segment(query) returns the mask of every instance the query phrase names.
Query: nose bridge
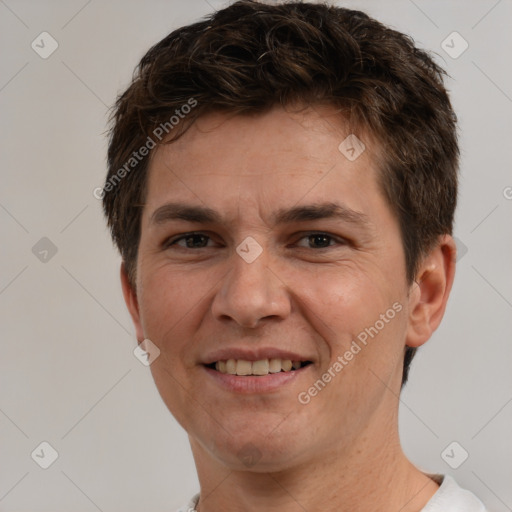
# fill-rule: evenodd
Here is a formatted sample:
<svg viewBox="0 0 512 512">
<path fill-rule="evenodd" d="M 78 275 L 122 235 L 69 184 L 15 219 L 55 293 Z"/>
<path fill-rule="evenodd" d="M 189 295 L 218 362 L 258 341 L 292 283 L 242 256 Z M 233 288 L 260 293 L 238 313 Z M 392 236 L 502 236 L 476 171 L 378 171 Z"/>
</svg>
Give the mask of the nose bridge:
<svg viewBox="0 0 512 512">
<path fill-rule="evenodd" d="M 229 261 L 230 269 L 223 279 L 222 283 L 213 301 L 212 312 L 217 319 L 231 319 L 243 326 L 254 327 L 264 318 L 272 317 L 283 318 L 290 312 L 290 305 L 286 290 L 283 284 L 270 269 L 274 260 L 266 244 L 262 245 L 251 237 L 246 237 L 236 248 Z"/>
<path fill-rule="evenodd" d="M 268 284 L 268 266 L 272 264 L 272 260 L 270 252 L 266 244 L 262 245 L 252 237 L 246 237 L 236 248 L 235 252 L 232 256 L 232 261 L 230 262 L 232 278 L 231 286 L 239 287 L 243 289 L 246 286 L 250 286 L 255 292 L 264 293 Z M 260 242 L 262 238 L 260 235 Z"/>
</svg>

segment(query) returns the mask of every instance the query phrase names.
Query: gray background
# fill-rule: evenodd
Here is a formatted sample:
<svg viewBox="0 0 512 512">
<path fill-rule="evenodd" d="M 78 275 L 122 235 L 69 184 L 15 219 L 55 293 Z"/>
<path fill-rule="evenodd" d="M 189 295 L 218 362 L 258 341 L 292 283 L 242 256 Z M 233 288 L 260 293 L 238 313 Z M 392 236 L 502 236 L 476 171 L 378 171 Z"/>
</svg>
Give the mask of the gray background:
<svg viewBox="0 0 512 512">
<path fill-rule="evenodd" d="M 1 352 L 0 363 L 0 511 L 173 511 L 199 489 L 186 436 L 162 403 L 148 369 L 133 356 L 136 339 L 122 299 L 118 276 L 120 260 L 110 241 L 93 188 L 101 186 L 105 171 L 107 108 L 130 79 L 134 67 L 147 48 L 179 25 L 189 23 L 225 4 L 213 0 L 121 1 L 44 1 L 0 0 L 1 75 L 0 92 L 2 157 L 0 199 L 1 240 L 0 269 Z M 512 444 L 510 437 L 512 414 L 511 330 L 512 326 L 512 179 L 510 155 L 512 77 L 510 66 L 512 4 L 511 0 L 451 1 L 399 0 L 383 2 L 369 0 L 340 2 L 363 10 L 413 36 L 419 45 L 434 51 L 453 78 L 447 82 L 460 120 L 462 156 L 461 193 L 456 226 L 461 252 L 454 288 L 444 322 L 414 361 L 410 381 L 402 396 L 400 427 L 404 448 L 413 461 L 425 470 L 452 474 L 459 483 L 478 494 L 492 512 L 512 510 Z M 46 470 L 39 467 L 30 454 L 44 440 L 57 450 L 59 458 Z M 470 454 L 457 470 L 450 468 L 440 454 L 454 440 Z M 449 57 L 440 44 L 455 30 L 470 44 L 459 58 Z M 45 30 L 60 44 L 48 59 L 42 59 L 30 45 Z M 45 236 L 58 248 L 53 256 L 47 241 L 39 242 Z M 460 460 L 462 452 L 457 445 L 450 460 Z M 447 39 L 456 51 L 462 41 Z"/>
</svg>

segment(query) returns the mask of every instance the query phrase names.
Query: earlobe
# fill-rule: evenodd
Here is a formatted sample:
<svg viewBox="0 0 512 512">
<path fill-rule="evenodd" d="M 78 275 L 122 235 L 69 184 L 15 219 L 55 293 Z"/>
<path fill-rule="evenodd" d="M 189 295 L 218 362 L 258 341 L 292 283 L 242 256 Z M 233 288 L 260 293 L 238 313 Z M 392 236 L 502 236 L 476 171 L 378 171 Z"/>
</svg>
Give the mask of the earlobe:
<svg viewBox="0 0 512 512">
<path fill-rule="evenodd" d="M 454 279 L 455 271 L 456 245 L 451 235 L 442 235 L 439 239 L 437 244 L 423 260 L 415 281 L 410 290 L 409 301 L 409 322 L 406 339 L 406 345 L 412 347 L 419 347 L 427 341 L 439 325 L 443 317 Z"/>
<path fill-rule="evenodd" d="M 140 317 L 138 301 L 136 292 L 130 283 L 124 262 L 122 262 L 120 270 L 120 274 L 123 293 L 126 305 L 129 311 L 135 328 L 137 340 L 140 342 L 144 340 L 144 335 Z"/>
</svg>

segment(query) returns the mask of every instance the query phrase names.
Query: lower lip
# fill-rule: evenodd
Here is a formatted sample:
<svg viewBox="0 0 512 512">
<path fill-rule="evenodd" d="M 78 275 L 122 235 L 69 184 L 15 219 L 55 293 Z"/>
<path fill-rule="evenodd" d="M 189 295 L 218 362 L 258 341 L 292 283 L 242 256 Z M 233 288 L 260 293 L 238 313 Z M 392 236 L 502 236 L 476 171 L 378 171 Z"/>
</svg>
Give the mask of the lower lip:
<svg viewBox="0 0 512 512">
<path fill-rule="evenodd" d="M 312 364 L 306 366 L 296 370 L 288 372 L 281 372 L 273 374 L 269 374 L 264 376 L 240 376 L 220 373 L 219 371 L 203 366 L 208 375 L 212 377 L 219 384 L 226 389 L 233 392 L 251 394 L 264 393 L 279 390 L 284 386 L 292 382 L 306 372 L 307 372 Z"/>
</svg>

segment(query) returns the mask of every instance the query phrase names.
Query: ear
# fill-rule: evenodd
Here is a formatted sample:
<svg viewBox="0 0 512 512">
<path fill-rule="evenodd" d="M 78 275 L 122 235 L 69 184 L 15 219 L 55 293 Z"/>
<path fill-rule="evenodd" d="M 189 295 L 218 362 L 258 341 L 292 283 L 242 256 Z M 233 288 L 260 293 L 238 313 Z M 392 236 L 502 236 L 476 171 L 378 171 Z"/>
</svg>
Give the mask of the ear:
<svg viewBox="0 0 512 512">
<path fill-rule="evenodd" d="M 145 339 L 140 318 L 138 302 L 136 292 L 130 283 L 124 262 L 121 265 L 120 273 L 122 288 L 125 302 L 130 314 L 135 328 L 137 339 L 139 343 Z"/>
<path fill-rule="evenodd" d="M 437 328 L 442 320 L 455 275 L 456 247 L 454 240 L 450 235 L 442 235 L 438 240 L 437 244 L 423 260 L 415 281 L 411 286 L 409 293 L 409 323 L 406 338 L 406 345 L 412 347 L 418 347 L 425 343 Z"/>
</svg>

